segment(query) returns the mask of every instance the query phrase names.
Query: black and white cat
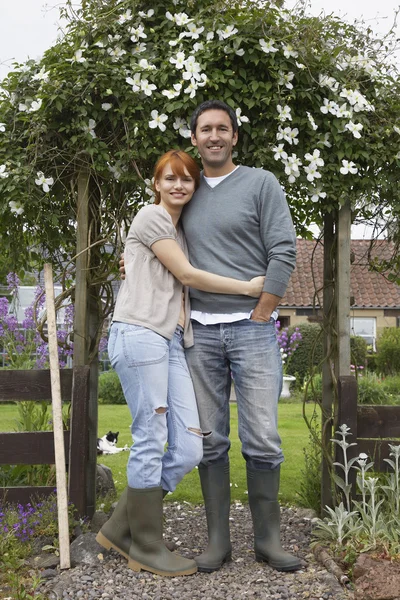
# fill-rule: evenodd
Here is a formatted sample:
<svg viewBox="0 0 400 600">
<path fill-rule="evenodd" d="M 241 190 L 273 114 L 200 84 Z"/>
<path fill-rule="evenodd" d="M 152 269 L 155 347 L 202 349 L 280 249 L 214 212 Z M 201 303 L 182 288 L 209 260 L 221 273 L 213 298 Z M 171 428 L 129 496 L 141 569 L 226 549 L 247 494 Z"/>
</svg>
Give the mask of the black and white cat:
<svg viewBox="0 0 400 600">
<path fill-rule="evenodd" d="M 116 446 L 118 439 L 119 432 L 114 433 L 110 431 L 101 438 L 97 438 L 97 454 L 113 454 L 128 450 L 130 450 L 126 444 L 124 448 L 117 448 Z"/>
</svg>

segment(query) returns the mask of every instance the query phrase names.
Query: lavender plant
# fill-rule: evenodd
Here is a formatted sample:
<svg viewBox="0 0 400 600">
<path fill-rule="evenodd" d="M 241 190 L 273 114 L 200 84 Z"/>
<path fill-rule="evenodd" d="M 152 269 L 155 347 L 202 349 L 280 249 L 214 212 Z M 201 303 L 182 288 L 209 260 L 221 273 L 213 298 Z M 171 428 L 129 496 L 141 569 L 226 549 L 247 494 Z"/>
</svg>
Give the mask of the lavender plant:
<svg viewBox="0 0 400 600">
<path fill-rule="evenodd" d="M 283 375 L 288 373 L 291 357 L 298 347 L 302 337 L 301 332 L 297 326 L 290 336 L 288 327 L 281 329 L 281 324 L 277 320 L 276 325 L 277 339 L 280 350 L 283 368 Z"/>
</svg>

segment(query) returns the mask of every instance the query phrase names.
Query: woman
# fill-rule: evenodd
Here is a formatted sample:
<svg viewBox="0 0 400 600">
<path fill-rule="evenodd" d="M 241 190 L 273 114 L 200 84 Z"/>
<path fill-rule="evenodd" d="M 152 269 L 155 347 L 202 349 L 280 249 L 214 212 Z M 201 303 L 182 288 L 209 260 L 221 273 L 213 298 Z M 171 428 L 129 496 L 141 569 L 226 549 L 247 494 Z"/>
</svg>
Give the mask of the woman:
<svg viewBox="0 0 400 600">
<path fill-rule="evenodd" d="M 162 540 L 162 502 L 164 494 L 174 490 L 182 477 L 199 463 L 202 457 L 202 437 L 191 378 L 185 361 L 184 348 L 193 346 L 188 286 L 215 293 L 250 295 L 258 298 L 262 290 L 264 277 L 257 277 L 249 282 L 223 277 L 196 269 L 188 262 L 185 238 L 178 222 L 183 208 L 199 185 L 200 171 L 193 159 L 182 151 L 170 150 L 159 159 L 154 171 L 155 203 L 141 209 L 132 222 L 127 239 L 124 253 L 126 277 L 121 286 L 115 307 L 108 348 L 111 364 L 118 374 L 133 421 L 131 428 L 133 440 L 127 467 L 128 484 L 111 518 L 99 532 L 96 540 L 107 549 L 112 547 L 128 559 L 128 566 L 137 572 L 143 569 L 157 574 L 173 576 L 191 574 L 197 571 L 196 563 L 169 551 Z"/>
</svg>

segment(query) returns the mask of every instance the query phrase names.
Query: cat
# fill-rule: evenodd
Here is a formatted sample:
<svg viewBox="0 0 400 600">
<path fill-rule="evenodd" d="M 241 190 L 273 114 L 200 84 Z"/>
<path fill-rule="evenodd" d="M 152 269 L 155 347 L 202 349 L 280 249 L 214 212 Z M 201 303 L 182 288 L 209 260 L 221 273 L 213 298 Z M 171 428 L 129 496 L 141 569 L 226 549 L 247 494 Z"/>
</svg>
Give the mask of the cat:
<svg viewBox="0 0 400 600">
<path fill-rule="evenodd" d="M 109 454 L 113 454 L 128 450 L 129 449 L 127 445 L 123 448 L 117 448 L 116 446 L 118 439 L 119 432 L 114 433 L 110 431 L 102 437 L 97 439 L 97 454 L 103 454 L 101 455 Z"/>
</svg>

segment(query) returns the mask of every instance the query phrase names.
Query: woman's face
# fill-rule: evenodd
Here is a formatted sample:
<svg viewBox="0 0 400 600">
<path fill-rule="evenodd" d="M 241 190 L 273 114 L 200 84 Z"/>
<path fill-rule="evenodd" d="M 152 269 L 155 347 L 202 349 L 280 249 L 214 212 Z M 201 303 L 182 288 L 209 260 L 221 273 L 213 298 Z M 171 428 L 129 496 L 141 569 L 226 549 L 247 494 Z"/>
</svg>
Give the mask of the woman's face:
<svg viewBox="0 0 400 600">
<path fill-rule="evenodd" d="M 160 204 L 166 209 L 171 208 L 175 209 L 183 207 L 191 198 L 195 190 L 195 181 L 185 167 L 183 176 L 180 176 L 174 173 L 171 168 L 170 163 L 167 163 L 161 175 L 160 179 L 155 181 L 155 188 L 160 194 Z"/>
</svg>

